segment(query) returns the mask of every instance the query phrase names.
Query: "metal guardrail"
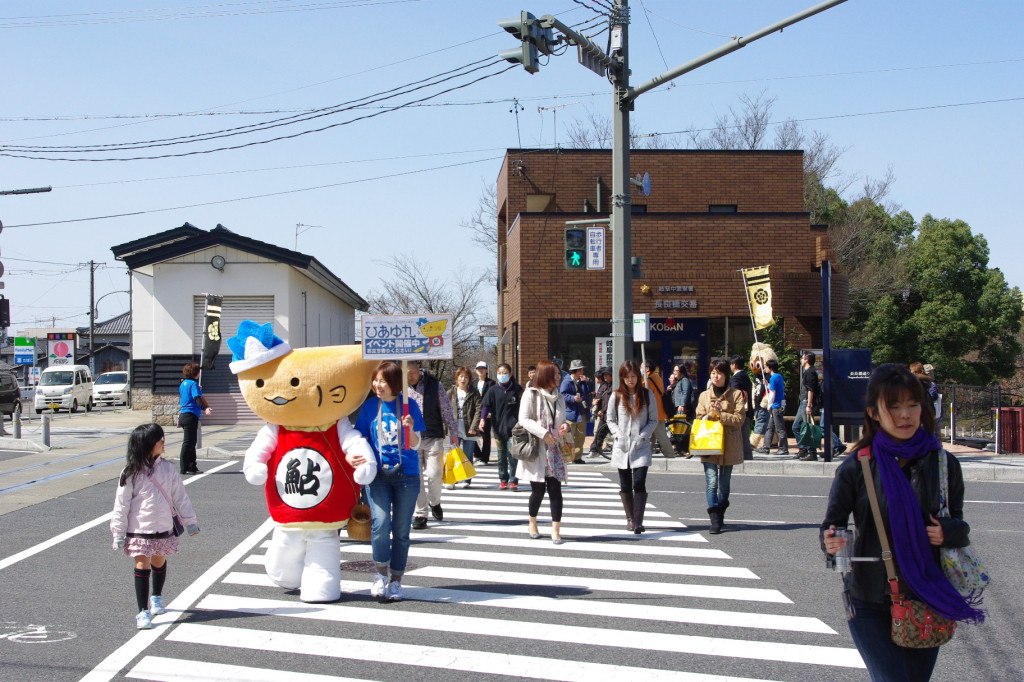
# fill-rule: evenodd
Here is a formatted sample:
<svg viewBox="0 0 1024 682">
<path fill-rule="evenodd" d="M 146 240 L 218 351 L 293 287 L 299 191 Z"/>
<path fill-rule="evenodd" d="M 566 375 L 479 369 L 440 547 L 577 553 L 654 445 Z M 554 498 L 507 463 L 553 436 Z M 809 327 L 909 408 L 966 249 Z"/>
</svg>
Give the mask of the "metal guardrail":
<svg viewBox="0 0 1024 682">
<path fill-rule="evenodd" d="M 999 385 L 983 386 L 975 386 L 956 384 L 938 384 L 942 399 L 942 407 L 939 422 L 942 439 L 951 443 L 960 442 L 982 448 L 993 443 L 995 453 L 999 454 L 1007 440 L 1002 433 L 1003 426 L 1000 417 L 1005 408 L 1024 406 L 1024 400 L 1020 394 L 1005 390 Z"/>
</svg>

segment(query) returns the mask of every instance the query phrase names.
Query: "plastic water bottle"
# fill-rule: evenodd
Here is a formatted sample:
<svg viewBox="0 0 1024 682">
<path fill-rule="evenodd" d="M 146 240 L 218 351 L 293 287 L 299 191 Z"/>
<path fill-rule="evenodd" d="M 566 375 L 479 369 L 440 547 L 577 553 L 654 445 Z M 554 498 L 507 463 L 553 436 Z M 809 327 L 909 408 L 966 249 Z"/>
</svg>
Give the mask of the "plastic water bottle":
<svg viewBox="0 0 1024 682">
<path fill-rule="evenodd" d="M 849 530 L 844 527 L 837 527 L 835 530 L 835 536 L 842 536 L 846 538 L 846 543 L 838 550 L 834 556 L 834 571 L 841 573 L 846 573 L 851 571 L 851 563 L 850 559 L 853 543 L 853 531 Z"/>
</svg>

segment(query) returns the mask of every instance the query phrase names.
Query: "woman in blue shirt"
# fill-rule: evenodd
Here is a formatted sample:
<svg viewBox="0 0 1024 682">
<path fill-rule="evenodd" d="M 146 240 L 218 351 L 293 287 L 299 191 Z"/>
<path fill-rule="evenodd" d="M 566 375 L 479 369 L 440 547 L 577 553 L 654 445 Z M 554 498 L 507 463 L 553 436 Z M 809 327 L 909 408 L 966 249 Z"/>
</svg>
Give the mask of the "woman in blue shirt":
<svg viewBox="0 0 1024 682">
<path fill-rule="evenodd" d="M 179 456 L 179 471 L 181 475 L 203 473 L 197 468 L 196 447 L 198 436 L 199 421 L 202 414 L 210 415 L 212 411 L 207 404 L 197 380 L 201 369 L 199 363 L 186 363 L 182 371 L 183 378 L 179 386 L 179 405 L 180 411 L 178 424 L 183 430 L 183 440 Z"/>
<path fill-rule="evenodd" d="M 425 427 L 421 412 L 415 401 L 408 401 L 408 414 L 400 419 L 402 375 L 401 369 L 395 362 L 384 362 L 375 371 L 372 382 L 374 395 L 363 402 L 355 427 L 373 447 L 378 469 L 375 479 L 366 489 L 372 514 L 371 544 L 376 570 L 371 587 L 371 596 L 393 601 L 402 600 L 401 579 L 406 568 L 410 544 L 410 532 L 415 505 L 419 490 L 419 458 L 416 450 Z M 411 430 L 407 443 L 404 426 Z"/>
</svg>

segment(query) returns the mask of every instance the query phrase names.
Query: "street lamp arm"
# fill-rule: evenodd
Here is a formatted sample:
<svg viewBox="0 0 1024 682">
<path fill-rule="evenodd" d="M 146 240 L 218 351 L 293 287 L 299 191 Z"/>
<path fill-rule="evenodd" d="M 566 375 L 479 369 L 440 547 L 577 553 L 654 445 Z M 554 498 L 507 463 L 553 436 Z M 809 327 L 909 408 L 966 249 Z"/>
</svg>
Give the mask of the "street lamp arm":
<svg viewBox="0 0 1024 682">
<path fill-rule="evenodd" d="M 653 78 L 629 90 L 624 97 L 624 101 L 629 102 L 636 99 L 640 95 L 664 83 L 674 79 L 721 57 L 738 50 L 750 43 L 831 8 L 847 0 L 827 0 L 806 10 L 761 29 L 747 36 L 738 37 L 723 45 Z"/>
<path fill-rule="evenodd" d="M 131 291 L 125 290 L 120 290 L 116 291 L 109 292 L 101 296 L 93 302 L 93 318 L 98 314 L 98 303 L 108 296 L 121 293 L 127 294 L 131 295 Z"/>
</svg>

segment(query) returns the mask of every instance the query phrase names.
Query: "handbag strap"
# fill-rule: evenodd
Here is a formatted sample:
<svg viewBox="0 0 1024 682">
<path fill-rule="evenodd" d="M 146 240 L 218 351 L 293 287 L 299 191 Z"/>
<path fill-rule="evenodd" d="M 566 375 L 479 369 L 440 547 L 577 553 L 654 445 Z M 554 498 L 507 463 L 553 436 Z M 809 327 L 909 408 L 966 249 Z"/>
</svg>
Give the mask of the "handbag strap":
<svg viewBox="0 0 1024 682">
<path fill-rule="evenodd" d="M 861 464 L 868 497 L 882 549 L 882 557 L 885 567 L 890 590 L 890 597 L 893 604 L 902 602 L 904 596 L 900 593 L 899 582 L 895 570 L 889 538 L 885 528 L 874 483 L 874 477 L 870 465 L 871 453 L 870 448 L 866 447 L 858 451 L 857 456 Z"/>
<path fill-rule="evenodd" d="M 948 472 L 948 454 L 943 448 L 938 457 L 939 464 L 938 468 L 939 482 L 939 493 L 940 497 L 939 504 L 939 508 L 937 516 L 940 518 L 947 518 L 951 516 L 948 506 L 949 491 Z"/>
<path fill-rule="evenodd" d="M 151 474 L 147 474 L 147 478 L 156 486 L 161 493 L 165 499 L 172 511 L 172 515 L 177 515 L 177 511 L 175 506 L 166 492 L 159 482 Z"/>
</svg>

